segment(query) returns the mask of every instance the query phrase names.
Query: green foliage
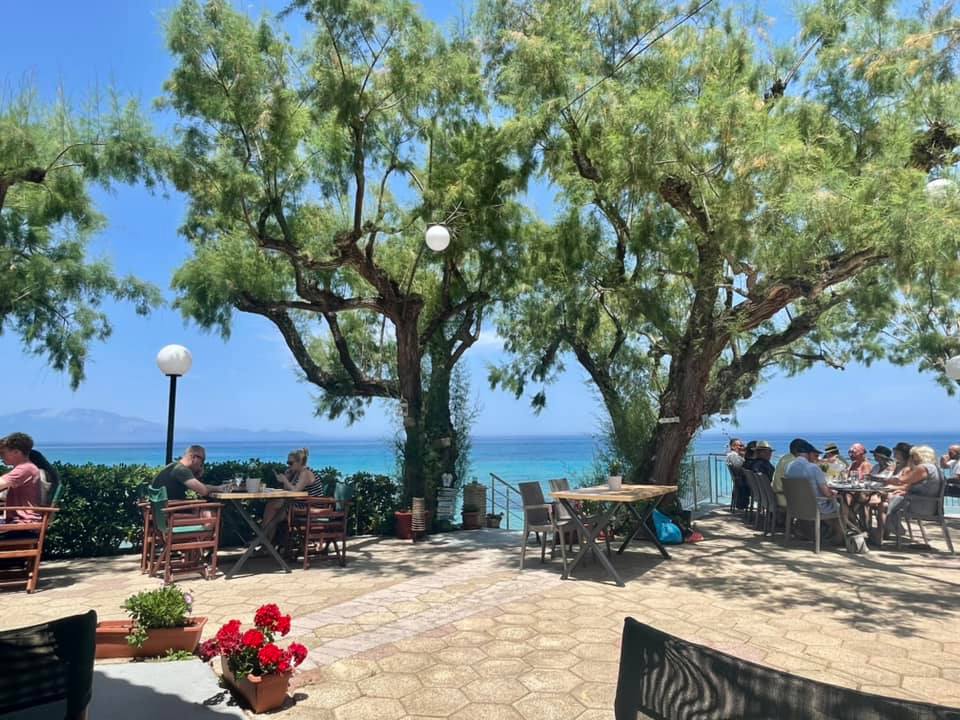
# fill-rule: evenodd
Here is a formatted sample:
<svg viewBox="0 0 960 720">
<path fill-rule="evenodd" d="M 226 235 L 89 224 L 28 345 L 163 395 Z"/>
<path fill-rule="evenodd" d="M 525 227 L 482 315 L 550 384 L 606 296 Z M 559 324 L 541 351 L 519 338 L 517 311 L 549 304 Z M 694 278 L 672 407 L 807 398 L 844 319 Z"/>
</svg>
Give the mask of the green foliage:
<svg viewBox="0 0 960 720">
<path fill-rule="evenodd" d="M 131 302 L 139 315 L 162 302 L 158 289 L 133 277 L 116 278 L 105 260 L 87 260 L 86 249 L 89 238 L 104 228 L 105 220 L 96 210 L 88 192 L 92 184 L 108 187 L 113 181 L 154 183 L 154 176 L 147 163 L 153 146 L 148 127 L 133 103 L 124 104 L 112 95 L 105 109 L 96 101 L 86 114 L 77 115 L 62 97 L 50 107 L 41 106 L 34 92 L 28 89 L 10 99 L 0 100 L 0 285 L 0 334 L 7 329 L 19 336 L 27 352 L 44 357 L 55 370 L 67 372 L 74 389 L 83 379 L 90 342 L 104 340 L 111 334 L 111 325 L 101 305 L 106 298 Z"/>
<path fill-rule="evenodd" d="M 131 634 L 127 636 L 128 643 L 137 647 L 142 647 L 150 629 L 180 627 L 187 625 L 193 602 L 192 596 L 175 585 L 166 585 L 156 589 L 137 593 L 127 598 L 123 604 L 124 609 L 133 621 L 133 628 Z"/>
</svg>

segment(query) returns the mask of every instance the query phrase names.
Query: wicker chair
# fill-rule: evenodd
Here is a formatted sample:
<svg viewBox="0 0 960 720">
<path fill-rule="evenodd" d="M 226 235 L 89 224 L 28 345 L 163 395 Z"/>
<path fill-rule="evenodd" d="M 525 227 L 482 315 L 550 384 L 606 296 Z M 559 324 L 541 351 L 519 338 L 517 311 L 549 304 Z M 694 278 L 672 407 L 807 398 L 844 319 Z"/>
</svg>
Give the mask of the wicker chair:
<svg viewBox="0 0 960 720">
<path fill-rule="evenodd" d="M 908 495 L 906 506 L 903 510 L 901 516 L 910 530 L 911 521 L 916 521 L 922 537 L 925 544 L 929 544 L 925 530 L 921 521 L 926 520 L 939 523 L 950 553 L 955 554 L 954 547 L 945 518 L 944 500 L 947 483 L 941 482 L 939 497 L 935 498 Z M 896 524 L 896 541 L 898 549 L 901 544 L 900 523 Z"/>
<path fill-rule="evenodd" d="M 541 562 L 545 562 L 545 555 L 548 538 L 551 543 L 551 560 L 556 552 L 557 538 L 561 537 L 560 548 L 565 573 L 567 566 L 566 548 L 562 540 L 562 533 L 575 531 L 576 527 L 572 519 L 560 520 L 552 504 L 546 503 L 540 482 L 523 482 L 518 484 L 523 504 L 524 525 L 520 569 L 524 568 L 526 550 L 529 532 L 536 533 L 541 545 Z"/>
<path fill-rule="evenodd" d="M 787 502 L 784 545 L 788 545 L 790 540 L 792 521 L 796 519 L 814 521 L 815 547 L 815 552 L 819 554 L 821 545 L 821 520 L 835 520 L 837 528 L 846 543 L 846 533 L 840 517 L 839 510 L 834 513 L 825 513 L 821 511 L 812 487 L 806 478 L 791 478 L 783 477 L 783 487 Z"/>
</svg>

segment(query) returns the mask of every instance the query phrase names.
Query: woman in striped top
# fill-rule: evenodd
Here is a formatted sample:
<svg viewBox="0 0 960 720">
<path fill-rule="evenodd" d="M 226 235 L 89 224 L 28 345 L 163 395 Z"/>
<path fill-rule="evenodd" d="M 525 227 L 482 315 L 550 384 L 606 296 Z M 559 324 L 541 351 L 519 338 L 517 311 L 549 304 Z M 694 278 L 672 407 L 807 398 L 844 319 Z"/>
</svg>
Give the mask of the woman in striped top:
<svg viewBox="0 0 960 720">
<path fill-rule="evenodd" d="M 276 479 L 283 489 L 293 491 L 306 491 L 312 496 L 322 496 L 323 484 L 307 465 L 309 453 L 308 448 L 300 448 L 289 453 L 287 461 L 287 470 L 282 473 L 276 473 Z M 267 503 L 264 513 L 263 526 L 270 528 L 272 543 L 276 540 L 279 523 L 271 527 L 277 514 L 282 511 L 285 503 L 281 500 L 272 500 Z"/>
</svg>

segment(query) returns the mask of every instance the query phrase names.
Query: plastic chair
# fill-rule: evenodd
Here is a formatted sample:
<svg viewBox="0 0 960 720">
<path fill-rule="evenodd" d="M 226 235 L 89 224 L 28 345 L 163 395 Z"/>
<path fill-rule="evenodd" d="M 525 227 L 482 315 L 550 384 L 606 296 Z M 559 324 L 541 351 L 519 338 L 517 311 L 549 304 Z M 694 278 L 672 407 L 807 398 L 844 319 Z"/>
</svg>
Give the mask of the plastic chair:
<svg viewBox="0 0 960 720">
<path fill-rule="evenodd" d="M 37 625 L 0 632 L 0 663 L 8 677 L 8 681 L 0 683 L 0 715 L 17 717 L 20 711 L 31 717 L 65 718 L 65 720 L 85 720 L 92 694 L 97 614 L 91 610 L 84 614 L 59 619 Z"/>
<path fill-rule="evenodd" d="M 951 554 L 955 554 L 954 548 L 945 519 L 944 500 L 947 483 L 943 481 L 942 475 L 941 480 L 939 496 L 936 498 L 913 495 L 906 495 L 907 501 L 901 515 L 909 530 L 911 521 L 916 520 L 922 537 L 925 544 L 930 545 L 921 520 L 938 521 Z M 901 532 L 900 524 L 896 523 L 896 541 L 898 549 L 901 544 Z"/>
<path fill-rule="evenodd" d="M 815 545 L 815 552 L 819 554 L 821 545 L 821 520 L 835 520 L 838 528 L 846 544 L 846 534 L 838 511 L 833 513 L 823 513 L 820 509 L 812 487 L 806 478 L 791 478 L 783 477 L 783 488 L 787 501 L 784 546 L 789 544 L 791 534 L 792 522 L 796 519 L 814 521 Z"/>
<path fill-rule="evenodd" d="M 750 494 L 746 511 L 746 517 L 748 521 L 752 517 L 754 521 L 754 528 L 759 530 L 760 518 L 760 505 L 759 500 L 760 490 L 755 473 L 748 469 L 744 468 L 741 470 L 746 485 L 749 490 Z"/>
<path fill-rule="evenodd" d="M 551 560 L 555 554 L 558 534 L 562 539 L 562 532 L 575 530 L 576 526 L 571 519 L 560 521 L 551 504 L 546 503 L 540 482 L 522 482 L 517 485 L 522 497 L 524 524 L 520 567 L 523 571 L 528 537 L 530 532 L 537 533 L 540 537 L 541 551 L 541 562 L 545 562 L 545 555 L 548 536 L 552 539 L 551 552 Z M 561 540 L 560 546 L 565 574 L 567 569 L 567 559 L 565 545 Z"/>
<path fill-rule="evenodd" d="M 566 491 L 570 489 L 569 481 L 565 478 L 557 478 L 548 481 L 551 493 L 561 491 Z M 561 503 L 555 502 L 554 507 L 558 522 L 572 522 L 570 515 L 566 508 Z M 600 515 L 594 514 L 583 519 L 584 525 L 591 529 L 598 522 Z M 604 531 L 607 554 L 610 555 L 610 529 Z M 582 542 L 579 531 L 576 534 L 578 546 Z"/>
<path fill-rule="evenodd" d="M 760 491 L 760 501 L 764 507 L 765 517 L 763 532 L 764 535 L 773 535 L 776 531 L 778 517 L 781 511 L 776 494 L 772 487 L 772 484 L 769 478 L 762 474 L 756 472 L 758 484 Z"/>
</svg>

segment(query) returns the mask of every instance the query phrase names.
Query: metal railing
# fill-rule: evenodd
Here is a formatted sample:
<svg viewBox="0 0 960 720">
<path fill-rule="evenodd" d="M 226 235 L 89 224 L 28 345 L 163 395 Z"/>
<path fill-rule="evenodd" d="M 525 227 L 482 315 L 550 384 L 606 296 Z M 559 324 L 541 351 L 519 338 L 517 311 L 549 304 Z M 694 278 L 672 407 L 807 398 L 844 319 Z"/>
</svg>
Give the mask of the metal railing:
<svg viewBox="0 0 960 720">
<path fill-rule="evenodd" d="M 490 492 L 489 501 L 491 514 L 496 514 L 501 507 L 504 515 L 506 529 L 510 529 L 512 515 L 516 521 L 515 525 L 522 528 L 522 510 L 523 504 L 518 488 L 504 480 L 494 473 L 490 473 Z M 516 496 L 511 504 L 512 495 Z"/>
</svg>

